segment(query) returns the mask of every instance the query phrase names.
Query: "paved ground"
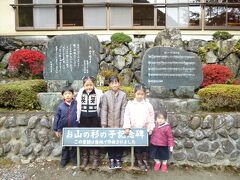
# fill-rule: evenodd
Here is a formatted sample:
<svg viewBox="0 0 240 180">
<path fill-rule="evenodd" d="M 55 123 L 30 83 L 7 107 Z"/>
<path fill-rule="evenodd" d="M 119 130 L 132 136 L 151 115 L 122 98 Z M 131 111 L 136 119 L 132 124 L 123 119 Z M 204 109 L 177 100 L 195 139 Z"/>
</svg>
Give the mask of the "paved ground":
<svg viewBox="0 0 240 180">
<path fill-rule="evenodd" d="M 175 180 L 240 180 L 240 169 L 214 167 L 210 168 L 184 167 L 179 167 L 172 165 L 169 168 L 168 173 L 154 172 L 152 169 L 148 172 L 141 172 L 135 169 L 131 170 L 128 168 L 124 168 L 121 170 L 110 172 L 109 171 L 106 166 L 102 166 L 98 171 L 93 171 L 89 169 L 85 171 L 77 169 L 73 169 L 70 165 L 63 169 L 58 166 L 58 162 L 54 161 L 50 162 L 33 163 L 26 165 L 10 165 L 7 167 L 0 167 L 0 179 L 3 180 L 46 180 L 96 180 L 136 180 Z"/>
</svg>

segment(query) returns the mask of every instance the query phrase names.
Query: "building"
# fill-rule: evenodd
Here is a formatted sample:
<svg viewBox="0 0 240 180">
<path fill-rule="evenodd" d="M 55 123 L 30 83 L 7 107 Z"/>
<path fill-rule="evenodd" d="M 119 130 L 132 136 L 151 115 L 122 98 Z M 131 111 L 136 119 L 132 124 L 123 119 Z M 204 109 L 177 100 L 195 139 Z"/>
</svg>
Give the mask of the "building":
<svg viewBox="0 0 240 180">
<path fill-rule="evenodd" d="M 240 0 L 6 0 L 0 1 L 0 35 L 5 36 L 51 36 L 63 34 L 88 33 L 96 34 L 101 39 L 106 39 L 116 32 L 124 32 L 130 35 L 140 37 L 144 37 L 148 39 L 153 39 L 159 31 L 165 28 L 171 28 L 175 27 L 180 28 L 184 39 L 189 39 L 196 38 L 208 40 L 214 32 L 218 30 L 229 31 L 236 38 L 240 38 Z"/>
</svg>

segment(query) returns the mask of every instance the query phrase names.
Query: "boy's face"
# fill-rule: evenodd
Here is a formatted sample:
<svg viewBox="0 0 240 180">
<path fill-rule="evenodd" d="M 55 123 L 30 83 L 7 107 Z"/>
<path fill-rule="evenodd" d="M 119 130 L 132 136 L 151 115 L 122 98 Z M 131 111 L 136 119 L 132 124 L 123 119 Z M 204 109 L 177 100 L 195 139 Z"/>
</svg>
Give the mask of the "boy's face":
<svg viewBox="0 0 240 180">
<path fill-rule="evenodd" d="M 165 119 L 163 115 L 161 114 L 159 115 L 158 115 L 156 120 L 158 124 L 161 124 L 165 123 L 166 120 Z"/>
<path fill-rule="evenodd" d="M 140 102 L 145 98 L 145 94 L 143 90 L 137 90 L 135 93 L 135 99 Z"/>
<path fill-rule="evenodd" d="M 119 90 L 120 84 L 118 81 L 112 81 L 112 83 L 111 81 L 109 85 L 111 89 L 111 90 L 115 91 L 115 92 Z"/>
<path fill-rule="evenodd" d="M 92 82 L 90 79 L 86 81 L 83 86 L 84 90 L 88 93 L 89 93 L 93 90 L 94 86 L 93 82 Z"/>
<path fill-rule="evenodd" d="M 63 93 L 63 97 L 65 101 L 70 102 L 72 101 L 73 97 L 73 93 L 70 91 L 66 91 Z"/>
</svg>

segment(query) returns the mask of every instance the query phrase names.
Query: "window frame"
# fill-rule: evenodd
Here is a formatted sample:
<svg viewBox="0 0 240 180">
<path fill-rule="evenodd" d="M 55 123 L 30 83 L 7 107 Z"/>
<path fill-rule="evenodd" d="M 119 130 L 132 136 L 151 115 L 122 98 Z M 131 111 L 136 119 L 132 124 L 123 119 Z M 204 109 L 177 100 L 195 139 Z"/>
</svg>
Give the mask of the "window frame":
<svg viewBox="0 0 240 180">
<path fill-rule="evenodd" d="M 207 0 L 200 0 L 199 2 L 181 3 L 176 4 L 170 3 L 157 3 L 156 4 L 157 0 L 154 1 L 154 3 L 136 3 L 132 1 L 132 3 L 119 3 L 111 2 L 107 0 L 103 3 L 62 3 L 62 0 L 59 0 L 59 3 L 54 3 L 49 5 L 55 5 L 56 11 L 59 11 L 59 13 L 56 13 L 56 18 L 59 18 L 59 25 L 57 22 L 56 28 L 35 28 L 33 22 L 33 27 L 19 27 L 19 7 L 29 6 L 33 8 L 40 6 L 44 6 L 44 4 L 18 4 L 18 0 L 14 0 L 14 4 L 10 4 L 15 10 L 15 31 L 32 31 L 30 30 L 38 31 L 62 31 L 67 30 L 65 31 L 74 30 L 118 30 L 122 29 L 127 30 L 155 30 L 162 29 L 166 28 L 166 7 L 185 7 L 200 6 L 199 26 L 189 26 L 189 21 L 187 27 L 175 27 L 184 30 L 216 30 L 216 29 L 220 30 L 224 29 L 225 30 L 239 30 L 240 26 L 228 26 L 228 13 L 226 9 L 226 18 L 225 20 L 226 26 L 212 26 L 206 25 L 206 18 L 205 20 L 206 8 L 208 6 L 223 6 L 227 8 L 229 7 L 236 8 L 240 8 L 240 3 L 228 3 L 228 0 L 222 3 L 216 2 L 207 2 Z M 105 19 L 106 24 L 103 28 L 95 27 L 84 27 L 84 21 L 82 26 L 68 26 L 70 27 L 63 26 L 63 5 L 75 5 L 99 7 L 105 7 L 105 15 L 106 21 Z M 149 6 L 154 6 L 154 13 L 153 26 L 134 26 L 133 22 L 133 18 L 134 5 Z M 112 7 L 131 7 L 131 19 L 132 25 L 127 27 L 120 26 L 120 27 L 115 26 L 110 28 L 110 21 L 111 17 L 110 8 Z M 157 26 L 157 7 L 161 7 L 165 8 L 165 26 Z"/>
</svg>

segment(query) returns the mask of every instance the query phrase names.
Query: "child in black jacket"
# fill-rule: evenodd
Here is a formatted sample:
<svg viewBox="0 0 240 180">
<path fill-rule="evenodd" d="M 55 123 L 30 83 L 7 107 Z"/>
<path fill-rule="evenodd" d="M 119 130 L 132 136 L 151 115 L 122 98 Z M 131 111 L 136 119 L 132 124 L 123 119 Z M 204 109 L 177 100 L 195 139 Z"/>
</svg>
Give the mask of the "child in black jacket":
<svg viewBox="0 0 240 180">
<path fill-rule="evenodd" d="M 61 137 L 62 133 L 62 129 L 65 127 L 78 127 L 77 116 L 77 104 L 76 100 L 73 99 L 74 93 L 74 89 L 68 86 L 64 87 L 62 91 L 62 95 L 64 100 L 59 104 L 55 115 L 53 127 L 55 134 L 58 138 Z M 61 167 L 65 167 L 69 160 L 71 159 L 73 166 L 77 165 L 76 147 L 63 147 L 62 150 L 61 162 L 60 163 Z"/>
</svg>

